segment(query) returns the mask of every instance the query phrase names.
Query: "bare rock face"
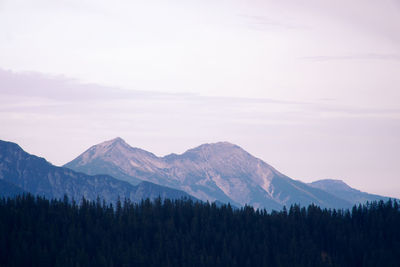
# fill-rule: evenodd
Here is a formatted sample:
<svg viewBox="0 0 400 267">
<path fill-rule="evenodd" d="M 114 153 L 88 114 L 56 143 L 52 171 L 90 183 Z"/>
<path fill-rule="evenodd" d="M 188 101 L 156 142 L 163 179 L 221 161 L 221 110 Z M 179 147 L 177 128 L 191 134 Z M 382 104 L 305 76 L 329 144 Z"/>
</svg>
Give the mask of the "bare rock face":
<svg viewBox="0 0 400 267">
<path fill-rule="evenodd" d="M 134 185 L 139 183 L 143 180 L 136 178 L 142 176 L 145 174 L 157 172 L 158 169 L 163 167 L 163 162 L 153 154 L 142 149 L 130 147 L 123 139 L 118 137 L 114 139 L 91 147 L 77 158 L 64 166 L 90 175 L 101 174 L 107 174 L 112 176 L 129 182 Z M 142 179 L 146 181 L 151 179 Z"/>
<path fill-rule="evenodd" d="M 27 153 L 15 143 L 0 141 L 0 196 L 7 196 L 19 194 L 23 192 L 28 192 L 36 195 L 40 195 L 50 198 L 61 198 L 65 195 L 78 201 L 83 197 L 89 200 L 94 200 L 98 197 L 108 202 L 116 202 L 119 196 L 122 199 L 126 198 L 135 201 L 148 198 L 152 199 L 158 197 L 174 199 L 184 197 L 193 198 L 184 192 L 174 189 L 161 186 L 151 183 L 143 182 L 136 186 L 124 181 L 119 180 L 107 175 L 89 175 L 66 168 L 54 166 L 42 158 Z"/>
<path fill-rule="evenodd" d="M 321 206 L 341 208 L 350 207 L 351 203 L 320 189 L 292 179 L 282 174 L 263 161 L 253 156 L 238 146 L 227 142 L 221 142 L 210 144 L 205 144 L 187 151 L 181 155 L 171 154 L 164 157 L 158 157 L 151 153 L 138 148 L 133 148 L 120 138 L 116 138 L 91 147 L 77 158 L 64 166 L 66 167 L 91 174 L 109 174 L 133 184 L 137 183 L 138 179 L 179 189 L 202 200 L 228 202 L 240 206 L 247 204 L 258 208 L 279 209 L 286 205 L 297 203 L 304 205 L 314 203 Z"/>
</svg>

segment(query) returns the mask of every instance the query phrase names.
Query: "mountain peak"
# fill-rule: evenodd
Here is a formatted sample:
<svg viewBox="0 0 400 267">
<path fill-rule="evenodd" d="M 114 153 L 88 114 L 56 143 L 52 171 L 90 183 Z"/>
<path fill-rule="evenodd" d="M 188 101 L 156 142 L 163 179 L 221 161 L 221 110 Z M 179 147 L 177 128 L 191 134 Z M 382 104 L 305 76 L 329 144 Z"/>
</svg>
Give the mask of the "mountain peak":
<svg viewBox="0 0 400 267">
<path fill-rule="evenodd" d="M 204 146 L 221 147 L 232 147 L 236 146 L 236 145 L 227 141 L 218 141 L 220 142 L 211 143 L 207 143 L 199 146 Z"/>
<path fill-rule="evenodd" d="M 128 144 L 121 138 L 120 137 L 116 137 L 116 138 L 109 140 L 103 142 L 98 144 L 91 147 L 78 157 L 79 164 L 84 164 L 95 158 L 101 157 L 107 155 L 113 154 L 117 151 L 129 151 L 133 148 Z"/>
<path fill-rule="evenodd" d="M 131 146 L 119 137 L 100 143 L 91 147 L 75 159 L 63 166 L 69 168 L 92 175 L 99 174 L 109 174 L 118 178 L 122 176 L 124 178 L 129 177 L 127 180 L 133 184 L 137 184 L 140 180 L 136 178 L 136 171 L 148 171 L 149 166 L 155 166 L 162 168 L 164 163 L 155 155 L 142 149 Z M 130 175 L 122 174 L 120 169 L 131 170 Z M 113 166 L 123 166 L 114 171 Z"/>
<path fill-rule="evenodd" d="M 318 180 L 311 183 L 310 184 L 311 186 L 325 190 L 329 189 L 332 190 L 349 190 L 353 189 L 342 180 L 334 179 L 321 179 L 323 180 Z"/>
<path fill-rule="evenodd" d="M 98 153 L 106 153 L 115 148 L 116 148 L 119 150 L 129 150 L 134 149 L 120 137 L 116 137 L 116 138 L 109 140 L 103 142 L 91 147 L 89 150 L 93 150 L 97 152 Z"/>
<path fill-rule="evenodd" d="M 197 147 L 188 150 L 181 156 L 185 156 L 189 158 L 196 159 L 200 159 L 208 161 L 212 159 L 219 161 L 220 163 L 224 162 L 227 163 L 228 161 L 232 164 L 234 160 L 238 164 L 242 165 L 244 161 L 245 162 L 255 159 L 253 156 L 240 147 L 234 144 L 227 142 L 219 142 L 215 143 L 209 143 L 203 144 Z"/>
<path fill-rule="evenodd" d="M 238 149 L 243 150 L 238 146 L 237 145 L 224 141 L 220 141 L 222 142 L 210 143 L 206 143 L 194 148 L 188 150 L 186 153 L 192 153 L 209 151 L 214 153 L 217 152 L 222 152 L 231 151 L 234 149 Z"/>
<path fill-rule="evenodd" d="M 210 143 L 204 144 L 204 145 L 212 147 L 217 147 L 215 148 L 222 147 L 227 147 L 225 148 L 234 147 L 238 147 L 238 146 L 232 143 L 225 141 L 222 141 L 214 143 Z"/>
<path fill-rule="evenodd" d="M 121 144 L 128 145 L 121 137 L 116 137 L 116 138 L 106 141 L 103 142 L 98 145 L 101 145 L 107 146 L 112 145 Z"/>
<path fill-rule="evenodd" d="M 118 142 L 125 142 L 121 137 L 117 137 L 111 140 L 109 141 Z"/>
</svg>

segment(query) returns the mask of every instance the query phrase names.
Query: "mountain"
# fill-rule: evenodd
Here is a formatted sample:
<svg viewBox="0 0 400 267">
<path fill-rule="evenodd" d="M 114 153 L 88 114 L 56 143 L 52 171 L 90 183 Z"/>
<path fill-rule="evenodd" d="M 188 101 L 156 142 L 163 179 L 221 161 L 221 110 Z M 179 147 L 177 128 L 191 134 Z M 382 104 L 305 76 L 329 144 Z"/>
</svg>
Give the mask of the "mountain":
<svg viewBox="0 0 400 267">
<path fill-rule="evenodd" d="M 133 166 L 137 167 L 141 165 L 157 165 L 156 161 L 157 157 L 151 153 L 138 148 L 133 148 L 126 144 L 124 140 L 120 138 L 115 138 L 115 139 L 93 146 L 86 151 L 80 156 L 71 162 L 63 166 L 81 172 L 92 175 L 99 174 L 107 174 L 112 176 L 129 182 L 135 185 L 143 181 L 135 177 L 144 174 L 140 172 L 140 168 L 134 168 Z"/>
<path fill-rule="evenodd" d="M 349 186 L 341 180 L 327 179 L 323 180 L 318 180 L 308 184 L 311 186 L 323 190 L 335 196 L 345 200 L 353 204 L 362 204 L 367 202 L 383 200 L 386 201 L 390 198 L 387 197 L 366 193 L 359 190 L 353 188 Z"/>
<path fill-rule="evenodd" d="M 139 202 L 144 199 L 155 199 L 159 197 L 162 199 L 180 199 L 184 198 L 191 199 L 197 201 L 199 201 L 190 195 L 183 191 L 167 187 L 158 185 L 147 181 L 144 181 L 135 186 L 133 186 L 133 194 L 130 195 L 130 199 L 135 202 Z"/>
<path fill-rule="evenodd" d="M 25 191 L 21 188 L 9 182 L 0 179 L 0 196 L 5 197 L 12 197 L 25 193 Z"/>
<path fill-rule="evenodd" d="M 238 146 L 227 142 L 222 142 L 210 144 L 205 144 L 187 151 L 181 155 L 171 154 L 164 157 L 158 157 L 151 153 L 138 148 L 133 148 L 120 138 L 116 138 L 93 146 L 75 159 L 63 166 L 90 174 L 111 174 L 119 179 L 134 183 L 139 179 L 182 190 L 201 200 L 229 202 L 237 206 L 248 204 L 257 208 L 278 209 L 296 203 L 307 205 L 313 203 L 323 207 L 338 208 L 344 208 L 351 207 L 351 203 L 320 189 L 292 179 L 282 174 L 263 161 L 253 156 Z"/>
<path fill-rule="evenodd" d="M 95 200 L 98 196 L 108 202 L 114 202 L 120 197 L 121 199 L 128 198 L 134 201 L 138 201 L 144 198 L 154 198 L 158 197 L 174 199 L 184 197 L 193 198 L 186 193 L 182 191 L 157 185 L 147 182 L 143 182 L 135 186 L 127 182 L 116 179 L 108 175 L 96 175 L 92 176 L 66 168 L 54 166 L 42 158 L 29 154 L 16 144 L 0 140 L 0 195 L 5 196 L 14 195 L 23 192 L 29 192 L 36 195 L 41 195 L 51 198 L 61 198 L 65 195 L 76 200 L 80 200 L 83 195 L 86 199 Z"/>
</svg>

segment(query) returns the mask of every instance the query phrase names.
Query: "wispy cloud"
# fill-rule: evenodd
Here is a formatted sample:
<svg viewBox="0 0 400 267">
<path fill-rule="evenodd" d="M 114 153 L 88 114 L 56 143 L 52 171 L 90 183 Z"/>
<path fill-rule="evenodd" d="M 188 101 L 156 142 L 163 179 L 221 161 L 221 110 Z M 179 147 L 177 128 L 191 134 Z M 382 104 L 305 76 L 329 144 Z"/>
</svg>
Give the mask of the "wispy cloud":
<svg viewBox="0 0 400 267">
<path fill-rule="evenodd" d="M 350 106 L 346 106 L 338 104 L 332 104 L 322 105 L 318 103 L 309 106 L 308 109 L 316 114 L 320 114 L 329 116 L 333 117 L 344 118 L 352 118 L 356 117 L 373 118 L 389 118 L 400 119 L 400 108 L 366 108 Z"/>
<path fill-rule="evenodd" d="M 237 104 L 281 104 L 290 105 L 305 104 L 305 102 L 290 101 L 284 100 L 264 98 L 239 97 L 219 96 L 204 96 L 192 93 L 169 93 L 154 91 L 131 90 L 114 87 L 104 86 L 91 83 L 83 83 L 78 80 L 69 78 L 65 76 L 51 75 L 35 72 L 16 72 L 5 70 L 0 68 L 0 95 L 12 97 L 16 97 L 20 99 L 35 98 L 41 98 L 59 101 L 67 101 L 82 102 L 107 100 L 152 99 L 158 101 L 165 101 L 178 100 L 183 101 L 207 103 L 213 105 L 217 105 L 226 103 Z"/>
<path fill-rule="evenodd" d="M 300 57 L 300 60 L 301 59 L 320 62 L 318 61 L 328 61 L 355 60 L 377 60 L 396 61 L 400 61 L 400 54 L 386 54 L 372 53 L 369 53 L 365 54 L 348 55 L 330 56 L 314 56 Z"/>
<path fill-rule="evenodd" d="M 167 93 L 135 90 L 128 90 L 114 87 L 104 86 L 92 83 L 81 83 L 78 80 L 59 75 L 48 75 L 36 72 L 16 72 L 5 70 L 0 68 L 0 80 L 1 84 L 0 89 L 0 94 L 12 96 L 44 98 L 49 99 L 67 101 L 79 101 L 117 99 L 121 99 L 141 97 L 146 97 L 167 96 Z"/>
<path fill-rule="evenodd" d="M 340 104 L 334 99 L 323 99 L 317 102 L 291 101 L 267 98 L 208 96 L 186 93 L 167 93 L 152 91 L 128 90 L 94 84 L 83 84 L 76 80 L 61 76 L 55 76 L 32 72 L 14 72 L 0 69 L 0 80 L 1 84 L 0 91 L 0 112 L 21 112 L 58 115 L 79 113 L 83 110 L 92 113 L 141 114 L 146 113 L 164 117 L 164 113 L 173 114 L 182 117 L 196 117 L 211 120 L 222 120 L 263 123 L 269 118 L 274 122 L 282 121 L 298 123 L 301 118 L 317 117 L 321 114 L 337 117 L 355 116 L 372 117 L 385 117 L 389 116 L 400 117 L 400 108 L 373 108 L 348 106 Z"/>
</svg>

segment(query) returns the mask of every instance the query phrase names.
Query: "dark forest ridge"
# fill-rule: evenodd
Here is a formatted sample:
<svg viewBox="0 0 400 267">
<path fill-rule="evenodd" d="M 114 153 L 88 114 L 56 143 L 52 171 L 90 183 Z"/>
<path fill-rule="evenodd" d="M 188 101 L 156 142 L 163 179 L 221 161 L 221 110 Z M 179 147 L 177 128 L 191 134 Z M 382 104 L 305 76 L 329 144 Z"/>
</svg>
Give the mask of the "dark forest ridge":
<svg viewBox="0 0 400 267">
<path fill-rule="evenodd" d="M 218 207 L 214 204 L 180 200 L 156 200 L 152 202 L 147 200 L 137 204 L 126 201 L 113 207 L 97 202 L 83 201 L 79 206 L 64 200 L 51 201 L 29 195 L 8 200 L 0 199 L 0 262 L 1 266 L 132 266 L 183 266 L 280 266 L 284 267 L 301 266 L 397 266 L 400 261 L 400 214 L 398 202 L 390 201 L 355 207 L 350 211 L 322 209 L 313 205 L 302 209 L 296 205 L 282 211 L 269 213 L 248 207 L 234 209 L 225 205 Z"/>
</svg>

